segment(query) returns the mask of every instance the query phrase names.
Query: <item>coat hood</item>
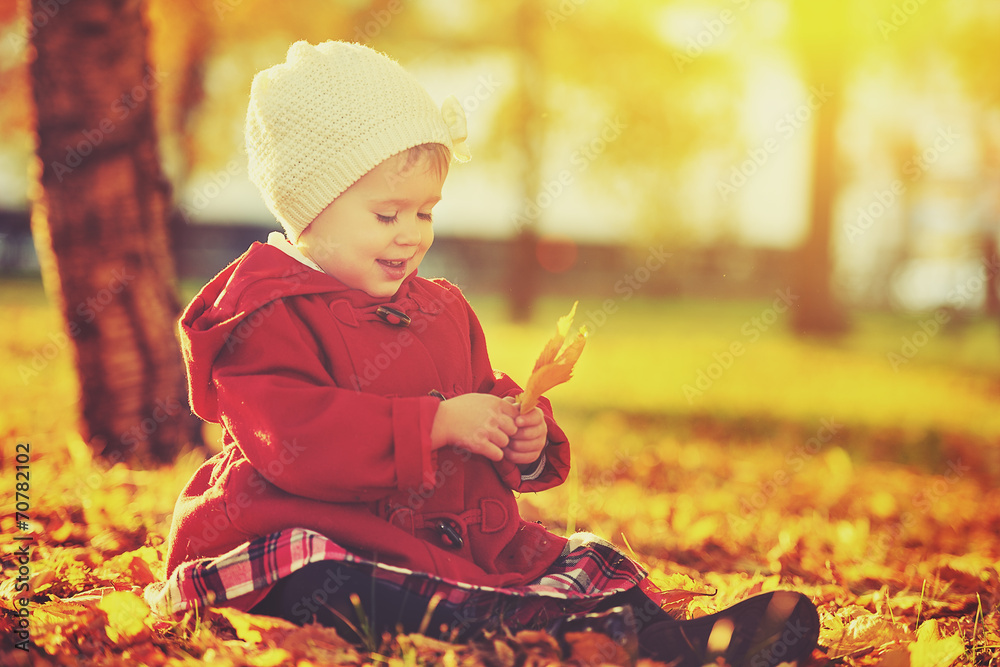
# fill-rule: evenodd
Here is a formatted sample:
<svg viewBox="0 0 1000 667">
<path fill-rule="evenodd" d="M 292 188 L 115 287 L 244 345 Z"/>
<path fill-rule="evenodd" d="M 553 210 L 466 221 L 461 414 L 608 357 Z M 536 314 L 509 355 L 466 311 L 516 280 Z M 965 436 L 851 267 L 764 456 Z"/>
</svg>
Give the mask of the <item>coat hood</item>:
<svg viewBox="0 0 1000 667">
<path fill-rule="evenodd" d="M 308 267 L 274 246 L 255 242 L 249 249 L 201 289 L 184 311 L 179 322 L 180 343 L 188 381 L 191 409 L 205 421 L 219 422 L 217 399 L 212 379 L 212 367 L 217 356 L 259 326 L 273 306 L 269 307 L 272 302 L 288 297 L 315 294 L 337 293 L 337 298 L 356 308 L 366 308 L 391 301 L 406 293 L 415 273 L 407 277 L 393 299 L 375 298 L 362 291 L 348 287 L 332 276 Z"/>
</svg>

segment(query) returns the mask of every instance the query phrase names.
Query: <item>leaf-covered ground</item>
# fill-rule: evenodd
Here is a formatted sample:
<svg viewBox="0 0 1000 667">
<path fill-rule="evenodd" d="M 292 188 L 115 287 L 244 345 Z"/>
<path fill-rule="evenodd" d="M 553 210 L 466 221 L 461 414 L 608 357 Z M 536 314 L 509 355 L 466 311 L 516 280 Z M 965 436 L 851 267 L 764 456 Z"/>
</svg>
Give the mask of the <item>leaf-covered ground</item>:
<svg viewBox="0 0 1000 667">
<path fill-rule="evenodd" d="M 853 335 L 830 344 L 794 340 L 777 323 L 752 341 L 745 326 L 769 304 L 695 304 L 650 302 L 624 304 L 595 330 L 573 381 L 550 394 L 575 447 L 575 471 L 563 487 L 520 497 L 523 513 L 559 532 L 589 530 L 632 550 L 661 586 L 715 594 L 693 598 L 685 613 L 706 614 L 757 592 L 789 587 L 808 593 L 819 607 L 824 630 L 813 663 L 930 667 L 997 664 L 1000 653 L 1000 469 L 1000 337 L 995 324 L 978 322 L 940 332 L 896 369 L 887 356 L 920 330 L 920 319 L 860 316 Z M 474 644 L 453 646 L 415 636 L 386 637 L 380 646 L 365 650 L 345 643 L 331 631 L 216 610 L 167 622 L 153 619 L 136 593 L 162 573 L 163 546 L 175 497 L 200 460 L 191 454 L 170 469 L 142 472 L 95 462 L 72 431 L 74 385 L 68 349 L 60 345 L 58 320 L 34 283 L 0 284 L 0 315 L 8 324 L 0 335 L 2 468 L 7 499 L 1 525 L 4 577 L 0 585 L 0 664 L 160 664 L 304 665 L 364 663 L 486 665 L 588 664 L 617 657 L 595 638 L 576 638 L 567 649 L 540 632 L 492 636 Z M 522 380 L 565 302 L 545 302 L 531 328 L 505 325 L 497 303 L 477 300 L 496 364 Z M 28 652 L 17 649 L 18 535 L 30 541 L 30 643 Z M 17 442 L 31 442 L 30 531 L 20 531 L 13 514 Z M 718 374 L 711 365 L 737 340 L 746 349 Z M 698 397 L 685 392 L 701 371 L 718 375 Z"/>
</svg>

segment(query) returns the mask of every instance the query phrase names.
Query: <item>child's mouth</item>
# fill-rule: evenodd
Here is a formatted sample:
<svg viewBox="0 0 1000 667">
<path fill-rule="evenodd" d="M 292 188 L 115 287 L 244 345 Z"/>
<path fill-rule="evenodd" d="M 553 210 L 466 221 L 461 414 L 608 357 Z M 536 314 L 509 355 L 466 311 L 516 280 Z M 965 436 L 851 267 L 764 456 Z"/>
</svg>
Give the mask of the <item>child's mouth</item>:
<svg viewBox="0 0 1000 667">
<path fill-rule="evenodd" d="M 406 273 L 407 259 L 397 260 L 378 259 L 377 261 L 383 268 L 391 280 L 398 280 L 404 278 Z"/>
</svg>

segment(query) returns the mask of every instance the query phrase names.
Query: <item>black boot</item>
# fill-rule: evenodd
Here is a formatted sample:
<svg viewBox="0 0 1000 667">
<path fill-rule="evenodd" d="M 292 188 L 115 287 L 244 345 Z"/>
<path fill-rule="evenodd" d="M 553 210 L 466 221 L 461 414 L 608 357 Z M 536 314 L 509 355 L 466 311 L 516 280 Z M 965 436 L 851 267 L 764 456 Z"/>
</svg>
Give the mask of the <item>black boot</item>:
<svg viewBox="0 0 1000 667">
<path fill-rule="evenodd" d="M 657 621 L 639 630 L 639 655 L 684 667 L 700 667 L 721 657 L 732 667 L 774 667 L 783 662 L 805 662 L 817 644 L 819 633 L 819 619 L 815 606 L 805 595 L 791 591 L 775 591 L 750 598 L 712 615 L 684 621 Z"/>
</svg>

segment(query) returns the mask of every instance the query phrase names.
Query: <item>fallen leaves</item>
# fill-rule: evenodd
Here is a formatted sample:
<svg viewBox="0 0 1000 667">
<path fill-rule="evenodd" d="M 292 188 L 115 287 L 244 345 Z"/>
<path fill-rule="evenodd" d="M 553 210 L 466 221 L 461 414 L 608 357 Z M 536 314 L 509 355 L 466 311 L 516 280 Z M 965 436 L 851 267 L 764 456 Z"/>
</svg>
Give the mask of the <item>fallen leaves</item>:
<svg viewBox="0 0 1000 667">
<path fill-rule="evenodd" d="M 895 622 L 890 618 L 875 614 L 862 607 L 852 605 L 839 609 L 833 614 L 821 614 L 821 626 L 820 643 L 829 648 L 828 655 L 832 660 L 848 657 L 857 657 L 874 651 L 877 652 L 904 641 L 909 634 L 906 628 Z"/>
<path fill-rule="evenodd" d="M 216 610 L 230 622 L 238 637 L 242 640 L 251 644 L 260 644 L 265 642 L 265 635 L 268 643 L 273 643 L 289 631 L 298 628 L 298 626 L 286 620 L 247 613 L 236 609 L 221 607 Z"/>
<path fill-rule="evenodd" d="M 634 659 L 625 648 L 607 636 L 596 632 L 571 632 L 566 634 L 564 639 L 570 648 L 569 660 L 581 665 L 631 665 Z"/>
<path fill-rule="evenodd" d="M 107 619 L 105 630 L 109 640 L 115 644 L 120 645 L 133 643 L 149 636 L 149 626 L 147 622 L 150 618 L 150 609 L 143 599 L 134 593 L 122 591 L 112 591 L 101 598 L 96 607 L 105 612 Z"/>
<path fill-rule="evenodd" d="M 982 486 L 971 476 L 950 483 L 921 511 L 936 478 L 905 466 L 854 461 L 845 449 L 831 446 L 794 468 L 786 458 L 800 442 L 780 435 L 737 443 L 731 438 L 679 438 L 665 427 L 615 412 L 573 425 L 577 481 L 544 493 L 521 496 L 525 511 L 559 532 L 571 507 L 580 527 L 613 539 L 624 534 L 650 572 L 650 590 L 670 612 L 689 617 L 708 614 L 754 594 L 780 588 L 794 588 L 810 595 L 819 606 L 823 627 L 815 667 L 831 661 L 851 667 L 954 667 L 958 665 L 996 665 L 1000 657 L 1000 540 L 1000 491 Z M 41 460 L 38 474 L 54 481 L 32 513 L 39 528 L 30 571 L 32 640 L 39 664 L 147 664 L 292 665 L 361 664 L 529 667 L 553 664 L 629 664 L 618 646 L 601 635 L 582 633 L 559 642 L 544 632 L 523 632 L 457 646 L 417 635 L 384 637 L 375 653 L 345 643 L 332 629 L 290 623 L 227 609 L 208 609 L 168 622 L 153 619 L 140 596 L 143 587 L 163 574 L 163 544 L 173 500 L 188 476 L 181 467 L 118 489 L 105 504 L 99 485 L 90 487 L 90 510 L 66 499 L 78 498 L 79 480 L 94 477 L 85 470 L 46 471 Z M 9 634 L 15 620 L 13 577 L 0 582 L 0 624 Z M 118 466 L 102 473 L 109 485 L 140 480 Z M 0 518 L 0 540 L 9 554 L 15 527 L 7 517 Z M 11 644 L 0 644 L 0 664 L 18 664 Z M 111 509 L 123 503 L 132 511 L 125 522 Z"/>
<path fill-rule="evenodd" d="M 965 651 L 965 644 L 962 638 L 957 634 L 942 637 L 936 620 L 932 619 L 921 624 L 916 633 L 917 639 L 908 646 L 911 667 L 950 667 Z"/>
</svg>

